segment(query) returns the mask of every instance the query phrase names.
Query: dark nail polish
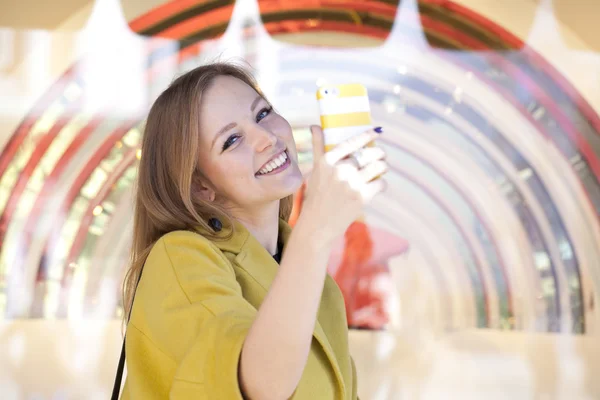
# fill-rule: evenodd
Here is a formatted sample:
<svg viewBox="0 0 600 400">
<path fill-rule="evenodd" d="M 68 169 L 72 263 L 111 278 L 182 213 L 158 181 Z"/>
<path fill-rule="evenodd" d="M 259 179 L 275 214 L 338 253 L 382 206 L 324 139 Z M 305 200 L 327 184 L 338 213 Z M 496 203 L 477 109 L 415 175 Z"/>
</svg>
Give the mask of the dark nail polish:
<svg viewBox="0 0 600 400">
<path fill-rule="evenodd" d="M 381 134 L 383 132 L 383 128 L 381 127 L 376 127 L 375 126 L 374 131 L 377 133 Z"/>
</svg>

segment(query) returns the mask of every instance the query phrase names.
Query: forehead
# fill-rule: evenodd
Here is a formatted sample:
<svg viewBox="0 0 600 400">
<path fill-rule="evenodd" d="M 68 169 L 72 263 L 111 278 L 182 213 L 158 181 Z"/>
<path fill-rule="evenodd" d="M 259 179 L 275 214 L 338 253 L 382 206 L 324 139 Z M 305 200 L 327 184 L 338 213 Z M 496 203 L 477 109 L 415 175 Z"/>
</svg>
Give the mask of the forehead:
<svg viewBox="0 0 600 400">
<path fill-rule="evenodd" d="M 232 110 L 232 106 L 237 105 L 242 105 L 246 103 L 250 104 L 257 97 L 257 92 L 249 85 L 237 78 L 230 76 L 218 76 L 212 81 L 210 85 L 201 97 L 201 109 L 206 109 L 214 112 L 223 107 L 227 110 Z"/>
</svg>

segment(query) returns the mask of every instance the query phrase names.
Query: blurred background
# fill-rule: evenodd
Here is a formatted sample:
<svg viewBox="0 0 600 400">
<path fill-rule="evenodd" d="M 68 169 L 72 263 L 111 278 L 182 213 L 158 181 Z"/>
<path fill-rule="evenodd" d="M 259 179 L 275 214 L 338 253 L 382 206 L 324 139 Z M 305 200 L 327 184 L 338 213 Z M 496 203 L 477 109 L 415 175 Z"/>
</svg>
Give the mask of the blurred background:
<svg viewBox="0 0 600 400">
<path fill-rule="evenodd" d="M 0 399 L 108 399 L 121 347 L 121 285 L 127 264 L 132 226 L 132 191 L 145 115 L 156 96 L 179 74 L 207 61 L 244 61 L 253 70 L 267 96 L 293 126 L 304 173 L 311 166 L 310 124 L 320 123 L 315 91 L 321 84 L 357 82 L 368 87 L 374 123 L 387 131 L 379 141 L 389 156 L 388 190 L 370 205 L 363 220 L 352 225 L 331 254 L 329 271 L 340 284 L 348 310 L 351 350 L 357 366 L 361 399 L 600 399 L 600 391 L 600 139 L 600 0 L 71 0 L 0 0 Z"/>
</svg>

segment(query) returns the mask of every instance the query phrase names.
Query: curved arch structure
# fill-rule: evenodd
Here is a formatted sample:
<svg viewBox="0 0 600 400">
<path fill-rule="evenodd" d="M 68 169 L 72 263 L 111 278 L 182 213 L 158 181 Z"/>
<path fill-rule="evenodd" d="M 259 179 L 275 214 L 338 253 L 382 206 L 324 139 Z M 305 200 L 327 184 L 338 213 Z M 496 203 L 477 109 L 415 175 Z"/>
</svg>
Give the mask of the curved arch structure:
<svg viewBox="0 0 600 400">
<path fill-rule="evenodd" d="M 175 1 L 163 4 L 129 23 L 131 30 L 142 36 L 144 72 L 140 79 L 148 93 L 147 105 L 175 74 L 219 53 L 224 43 L 236 43 L 235 54 L 243 56 L 254 66 L 268 96 L 298 129 L 315 122 L 318 114 L 313 95 L 317 79 L 361 81 L 368 86 L 375 120 L 387 128 L 380 141 L 388 153 L 391 167 L 388 190 L 367 213 L 367 219 L 384 226 L 412 242 L 411 250 L 432 283 L 427 287 L 436 292 L 436 323 L 447 328 L 470 326 L 543 331 L 591 332 L 600 328 L 600 314 L 589 307 L 600 285 L 600 118 L 559 72 L 514 35 L 472 11 L 449 1 L 396 2 L 389 0 L 352 1 L 348 0 L 258 1 L 255 13 L 244 14 L 243 1 Z M 0 198 L 1 281 L 6 289 L 6 313 L 13 316 L 60 317 L 84 314 L 113 315 L 119 312 L 120 281 L 127 259 L 131 196 L 144 109 L 125 118 L 111 109 L 92 114 L 81 108 L 88 91 L 82 60 L 68 69 L 32 108 L 12 135 L 0 156 L 0 183 L 9 195 Z M 311 32 L 330 33 L 369 38 L 382 44 L 368 48 L 340 48 L 294 45 L 273 40 Z M 24 292 L 31 301 L 19 301 Z M 396 260 L 394 265 L 411 268 Z"/>
</svg>

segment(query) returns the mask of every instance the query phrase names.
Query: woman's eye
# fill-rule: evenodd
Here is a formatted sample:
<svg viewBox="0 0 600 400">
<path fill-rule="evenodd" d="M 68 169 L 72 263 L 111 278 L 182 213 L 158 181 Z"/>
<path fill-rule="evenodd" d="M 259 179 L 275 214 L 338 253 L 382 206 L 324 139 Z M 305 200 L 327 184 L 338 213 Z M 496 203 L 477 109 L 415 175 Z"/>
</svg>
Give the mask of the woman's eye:
<svg viewBox="0 0 600 400">
<path fill-rule="evenodd" d="M 258 114 L 256 120 L 257 118 L 257 122 L 258 122 L 263 119 L 271 113 L 272 107 L 267 107 L 269 108 L 263 108 Z"/>
<path fill-rule="evenodd" d="M 224 151 L 236 142 L 236 141 L 238 141 L 233 139 L 237 139 L 240 137 L 237 135 L 231 135 L 225 142 L 223 145 L 222 150 L 223 151 Z"/>
</svg>

